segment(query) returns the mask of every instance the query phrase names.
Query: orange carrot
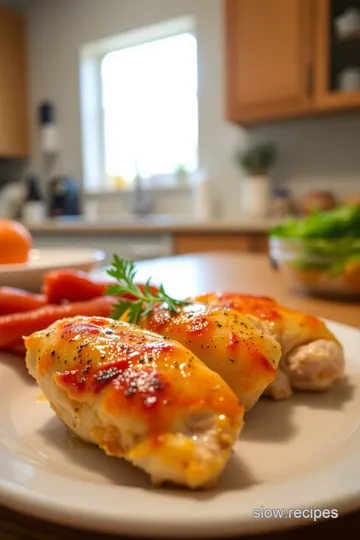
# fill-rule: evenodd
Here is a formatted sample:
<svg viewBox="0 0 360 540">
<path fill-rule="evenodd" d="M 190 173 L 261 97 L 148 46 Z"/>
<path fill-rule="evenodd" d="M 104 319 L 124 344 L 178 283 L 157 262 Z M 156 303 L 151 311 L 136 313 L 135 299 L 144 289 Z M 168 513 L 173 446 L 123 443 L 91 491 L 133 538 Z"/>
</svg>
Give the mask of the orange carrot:
<svg viewBox="0 0 360 540">
<path fill-rule="evenodd" d="M 15 343 L 11 346 L 7 347 L 2 350 L 5 352 L 7 352 L 17 356 L 25 356 L 26 352 L 26 348 L 23 340 L 22 338 L 20 342 Z"/>
<path fill-rule="evenodd" d="M 64 305 L 47 305 L 37 309 L 27 312 L 8 315 L 0 316 L 0 349 L 7 349 L 19 344 L 23 337 L 36 331 L 44 329 L 52 323 L 59 319 L 80 315 L 89 316 L 97 316 L 110 317 L 112 310 L 112 306 L 116 301 L 115 297 L 103 296 L 88 301 L 71 303 Z"/>
<path fill-rule="evenodd" d="M 88 274 L 84 272 L 72 270 L 49 271 L 45 276 L 42 291 L 46 295 L 49 304 L 58 304 L 64 301 L 75 302 L 89 300 L 103 295 L 104 294 L 109 283 L 97 283 L 89 278 Z"/>
<path fill-rule="evenodd" d="M 42 307 L 46 304 L 46 299 L 45 295 L 27 292 L 20 289 L 9 287 L 0 287 L 0 315 L 5 315 L 15 313 L 25 312 Z"/>
<path fill-rule="evenodd" d="M 42 291 L 46 296 L 49 304 L 58 304 L 65 301 L 74 302 L 89 300 L 99 296 L 104 295 L 111 282 L 97 282 L 93 280 L 84 272 L 72 270 L 49 271 L 45 276 Z M 134 295 L 127 294 L 123 297 L 130 300 L 134 299 Z M 158 288 L 154 286 L 150 286 L 152 293 L 158 292 Z M 143 291 L 144 284 L 139 284 L 140 289 Z"/>
</svg>

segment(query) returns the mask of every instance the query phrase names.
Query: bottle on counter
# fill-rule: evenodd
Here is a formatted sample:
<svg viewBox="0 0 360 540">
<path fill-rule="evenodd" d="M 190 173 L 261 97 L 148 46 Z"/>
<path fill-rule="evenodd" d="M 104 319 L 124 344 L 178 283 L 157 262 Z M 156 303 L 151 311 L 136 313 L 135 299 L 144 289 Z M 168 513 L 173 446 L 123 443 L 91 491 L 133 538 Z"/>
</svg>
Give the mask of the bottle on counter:
<svg viewBox="0 0 360 540">
<path fill-rule="evenodd" d="M 278 218 L 284 218 L 294 213 L 295 210 L 290 190 L 283 188 L 278 188 L 273 191 L 271 201 L 270 211 L 271 217 Z"/>
<path fill-rule="evenodd" d="M 26 180 L 26 195 L 22 211 L 22 219 L 26 222 L 35 222 L 42 221 L 45 217 L 45 205 L 43 196 L 40 187 L 38 178 L 34 175 L 29 175 Z"/>
</svg>

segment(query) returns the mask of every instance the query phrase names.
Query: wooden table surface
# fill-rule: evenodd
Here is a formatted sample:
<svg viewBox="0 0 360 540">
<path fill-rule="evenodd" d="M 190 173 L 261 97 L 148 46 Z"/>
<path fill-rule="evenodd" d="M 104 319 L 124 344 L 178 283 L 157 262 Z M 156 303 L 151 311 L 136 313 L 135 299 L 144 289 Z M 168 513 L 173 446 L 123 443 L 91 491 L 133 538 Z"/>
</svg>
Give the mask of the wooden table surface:
<svg viewBox="0 0 360 540">
<path fill-rule="evenodd" d="M 288 287 L 279 273 L 270 268 L 268 259 L 262 255 L 234 254 L 214 254 L 182 256 L 139 263 L 138 279 L 145 279 L 151 275 L 155 283 L 163 282 L 170 295 L 185 296 L 212 290 L 228 290 L 273 296 L 279 301 L 297 309 L 360 328 L 360 304 L 349 304 L 309 298 L 294 294 Z M 76 530 L 68 527 L 46 522 L 29 516 L 22 515 L 0 506 L 0 540 L 23 540 L 27 539 L 52 540 L 99 540 L 106 535 Z M 262 540 L 278 540 L 306 538 L 310 540 L 317 538 L 319 534 L 338 535 L 349 538 L 354 538 L 360 528 L 360 512 L 315 524 L 311 523 L 305 527 L 259 535 L 255 537 L 243 536 L 243 540 L 251 538 Z M 125 536 L 117 536 L 118 539 L 125 540 Z"/>
</svg>

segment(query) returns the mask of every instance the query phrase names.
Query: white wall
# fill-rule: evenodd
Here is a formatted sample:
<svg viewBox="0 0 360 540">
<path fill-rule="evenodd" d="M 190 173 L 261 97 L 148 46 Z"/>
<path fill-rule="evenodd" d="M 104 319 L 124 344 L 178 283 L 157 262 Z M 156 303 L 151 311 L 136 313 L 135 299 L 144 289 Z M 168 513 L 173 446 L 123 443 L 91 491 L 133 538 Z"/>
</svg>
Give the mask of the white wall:
<svg viewBox="0 0 360 540">
<path fill-rule="evenodd" d="M 283 183 L 287 185 L 299 196 L 314 188 L 332 190 L 342 196 L 355 192 L 360 193 L 360 112 L 354 112 L 350 114 L 283 122 L 276 125 L 257 128 L 252 136 L 255 138 L 275 140 L 279 147 L 280 154 L 278 164 L 274 170 L 273 175 L 278 184 Z"/>
<path fill-rule="evenodd" d="M 32 124 L 33 168 L 40 169 L 40 162 L 36 121 L 36 107 L 43 98 L 55 101 L 62 146 L 62 156 L 56 170 L 82 178 L 78 56 L 80 45 L 87 42 L 185 15 L 195 15 L 198 27 L 199 81 L 200 162 L 208 171 L 213 183 L 214 195 L 219 211 L 229 217 L 237 215 L 238 209 L 240 173 L 230 158 L 236 142 L 244 142 L 244 131 L 223 121 L 224 70 L 223 61 L 222 0 L 28 0 L 25 9 L 29 23 L 30 95 Z M 360 191 L 360 115 L 354 115 L 309 120 L 293 121 L 255 130 L 253 136 L 273 139 L 279 144 L 280 158 L 274 175 L 277 182 L 288 183 L 297 194 L 318 186 L 345 192 Z M 172 199 L 167 197 L 161 207 L 172 208 Z M 187 207 L 186 197 L 182 199 L 181 211 Z M 174 197 L 173 209 L 179 208 Z M 103 199 L 102 208 L 107 209 Z"/>
</svg>

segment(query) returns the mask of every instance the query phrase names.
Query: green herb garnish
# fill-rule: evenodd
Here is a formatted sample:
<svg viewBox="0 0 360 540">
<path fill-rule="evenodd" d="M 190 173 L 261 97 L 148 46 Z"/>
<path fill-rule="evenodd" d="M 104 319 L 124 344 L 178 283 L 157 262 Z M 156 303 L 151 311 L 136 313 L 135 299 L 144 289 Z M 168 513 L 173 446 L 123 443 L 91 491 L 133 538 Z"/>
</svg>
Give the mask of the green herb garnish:
<svg viewBox="0 0 360 540">
<path fill-rule="evenodd" d="M 134 281 L 137 272 L 133 261 L 125 260 L 114 254 L 110 269 L 106 271 L 110 276 L 116 278 L 116 283 L 110 284 L 105 293 L 107 295 L 115 295 L 121 297 L 130 296 L 134 299 L 122 298 L 112 307 L 114 311 L 112 315 L 112 319 L 119 319 L 124 313 L 128 311 L 127 320 L 131 323 L 136 324 L 139 320 L 141 316 L 145 316 L 153 310 L 155 305 L 160 303 L 165 304 L 170 311 L 177 312 L 179 307 L 190 303 L 189 301 L 175 299 L 169 296 L 165 291 L 163 285 L 159 285 L 157 292 L 152 291 L 150 283 L 152 278 L 149 278 L 142 288 Z"/>
</svg>

